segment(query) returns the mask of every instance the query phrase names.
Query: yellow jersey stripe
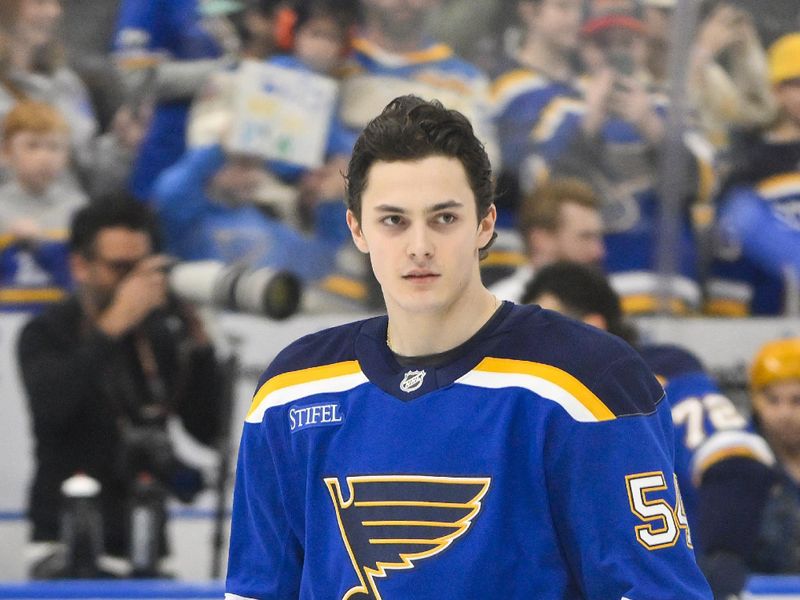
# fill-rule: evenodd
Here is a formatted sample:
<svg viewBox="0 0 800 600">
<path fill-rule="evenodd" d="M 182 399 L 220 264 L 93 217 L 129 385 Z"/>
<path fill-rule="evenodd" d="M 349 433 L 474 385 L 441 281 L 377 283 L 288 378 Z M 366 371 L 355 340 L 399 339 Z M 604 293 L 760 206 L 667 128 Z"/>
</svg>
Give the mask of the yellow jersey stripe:
<svg viewBox="0 0 800 600">
<path fill-rule="evenodd" d="M 399 54 L 403 61 L 412 64 L 439 61 L 452 57 L 454 54 L 453 50 L 445 44 L 440 43 L 422 50 Z M 357 38 L 352 41 L 352 48 L 369 56 L 373 56 L 381 54 L 385 52 L 364 38 Z"/>
<path fill-rule="evenodd" d="M 508 381 L 509 386 L 519 384 L 561 404 L 573 417 L 580 421 L 602 421 L 616 419 L 615 415 L 593 392 L 574 376 L 557 367 L 537 362 L 510 359 L 487 357 L 470 372 L 477 376 L 465 376 L 457 381 L 480 386 L 483 382 L 488 388 Z M 504 376 L 499 380 L 494 382 L 480 378 L 483 373 Z M 511 377 L 515 375 L 529 378 L 526 380 L 516 380 Z"/>
<path fill-rule="evenodd" d="M 258 390 L 255 395 L 247 414 L 246 421 L 260 420 L 260 417 L 269 405 L 269 397 L 281 393 L 278 405 L 303 396 L 312 393 L 323 393 L 327 391 L 338 391 L 356 386 L 349 384 L 367 380 L 361 373 L 361 369 L 358 361 L 352 360 L 282 373 L 266 381 Z M 297 394 L 292 394 L 291 388 L 297 389 Z M 359 375 L 363 377 L 351 378 Z"/>
<path fill-rule="evenodd" d="M 65 290 L 60 288 L 7 289 L 0 289 L 0 303 L 4 304 L 52 302 L 57 302 L 64 299 L 67 294 Z"/>
<path fill-rule="evenodd" d="M 800 191 L 800 176 L 796 173 L 784 173 L 786 174 L 776 175 L 763 180 L 757 187 L 758 193 L 765 197 L 770 197 L 783 195 L 789 193 Z"/>
</svg>

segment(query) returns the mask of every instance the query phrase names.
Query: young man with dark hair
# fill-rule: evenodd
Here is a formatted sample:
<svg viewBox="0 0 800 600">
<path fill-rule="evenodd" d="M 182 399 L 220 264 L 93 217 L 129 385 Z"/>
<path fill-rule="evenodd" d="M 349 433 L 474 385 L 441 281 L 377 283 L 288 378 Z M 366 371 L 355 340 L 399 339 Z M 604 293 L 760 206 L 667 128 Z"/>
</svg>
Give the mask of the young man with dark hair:
<svg viewBox="0 0 800 600">
<path fill-rule="evenodd" d="M 369 256 L 389 313 L 301 338 L 280 353 L 261 379 L 244 426 L 235 489 L 227 586 L 228 598 L 468 598 L 707 599 L 711 595 L 693 559 L 672 473 L 671 421 L 660 386 L 635 353 L 620 340 L 535 307 L 499 302 L 481 283 L 478 260 L 492 240 L 496 218 L 488 159 L 465 116 L 434 103 L 405 95 L 392 101 L 366 128 L 355 145 L 348 176 L 348 223 L 356 247 Z"/>
<path fill-rule="evenodd" d="M 670 408 L 675 428 L 675 471 L 689 522 L 695 535 L 694 544 L 698 560 L 717 598 L 730 598 L 742 591 L 749 571 L 758 572 L 763 553 L 758 547 L 765 538 L 762 516 L 774 478 L 774 457 L 765 440 L 752 431 L 744 418 L 695 356 L 684 348 L 669 344 L 637 344 L 637 350 L 665 387 L 667 403 Z M 562 262 L 545 267 L 529 282 L 523 300 L 561 313 L 619 336 L 633 344 L 636 340 L 636 331 L 624 321 L 620 298 L 600 272 L 576 263 Z"/>
<path fill-rule="evenodd" d="M 100 483 L 99 503 L 104 533 L 104 552 L 95 566 L 96 574 L 128 576 L 131 572 L 132 533 L 129 510 L 137 479 L 144 471 L 156 481 L 158 487 L 187 503 L 203 488 L 200 472 L 179 460 L 173 452 L 166 425 L 172 414 L 179 417 L 189 433 L 199 441 L 212 444 L 219 428 L 220 371 L 212 347 L 198 320 L 187 306 L 169 310 L 164 256 L 158 255 L 155 222 L 145 206 L 133 200 L 99 201 L 75 213 L 70 236 L 70 269 L 77 288 L 75 294 L 27 323 L 20 336 L 18 355 L 36 439 L 36 471 L 31 488 L 28 513 L 32 523 L 29 572 L 34 579 L 70 576 L 63 568 L 69 564 L 61 535 L 59 517 L 63 504 L 61 483 L 80 472 Z M 168 552 L 163 524 L 157 532 L 161 557 Z"/>
</svg>

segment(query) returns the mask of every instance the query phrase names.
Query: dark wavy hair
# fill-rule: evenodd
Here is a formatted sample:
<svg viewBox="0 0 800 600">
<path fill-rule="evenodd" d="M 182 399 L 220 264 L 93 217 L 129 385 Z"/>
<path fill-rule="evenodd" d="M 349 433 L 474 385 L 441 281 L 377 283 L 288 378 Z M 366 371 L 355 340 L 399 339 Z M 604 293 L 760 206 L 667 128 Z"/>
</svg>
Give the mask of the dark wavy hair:
<svg viewBox="0 0 800 600">
<path fill-rule="evenodd" d="M 484 218 L 495 199 L 495 186 L 489 159 L 483 144 L 476 136 L 468 119 L 460 112 L 445 108 L 438 100 L 427 101 L 412 95 L 406 95 L 393 99 L 379 115 L 368 124 L 357 140 L 348 166 L 346 203 L 357 219 L 361 220 L 361 202 L 371 166 L 376 162 L 414 161 L 433 156 L 442 156 L 458 159 L 463 166 L 475 198 L 478 218 Z M 480 251 L 483 258 L 494 238 Z"/>
</svg>

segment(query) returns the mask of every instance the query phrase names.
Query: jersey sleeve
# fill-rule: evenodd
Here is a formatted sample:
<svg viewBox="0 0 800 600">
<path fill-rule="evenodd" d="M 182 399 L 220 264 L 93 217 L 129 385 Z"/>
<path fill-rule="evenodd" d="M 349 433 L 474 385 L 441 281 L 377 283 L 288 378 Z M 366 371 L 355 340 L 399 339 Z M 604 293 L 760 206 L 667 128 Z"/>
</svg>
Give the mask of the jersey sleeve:
<svg viewBox="0 0 800 600">
<path fill-rule="evenodd" d="M 554 518 L 566 559 L 575 574 L 582 597 L 592 600 L 668 600 L 711 599 L 711 593 L 695 561 L 690 534 L 673 470 L 674 441 L 670 410 L 663 398 L 647 398 L 654 391 L 653 378 L 643 363 L 635 357 L 628 356 L 617 360 L 600 380 L 598 397 L 607 403 L 646 407 L 649 403 L 653 410 L 623 415 L 614 410 L 614 416 L 595 423 L 578 422 L 561 412 L 555 420 L 546 459 L 548 486 Z"/>
<path fill-rule="evenodd" d="M 275 425 L 273 415 L 266 411 L 258 422 L 250 414 L 243 427 L 237 465 L 233 504 L 226 586 L 226 599 L 242 599 L 275 600 L 298 597 L 303 558 L 303 548 L 290 517 L 286 495 L 288 491 L 280 473 L 292 463 L 288 447 L 284 445 L 281 432 Z"/>
</svg>

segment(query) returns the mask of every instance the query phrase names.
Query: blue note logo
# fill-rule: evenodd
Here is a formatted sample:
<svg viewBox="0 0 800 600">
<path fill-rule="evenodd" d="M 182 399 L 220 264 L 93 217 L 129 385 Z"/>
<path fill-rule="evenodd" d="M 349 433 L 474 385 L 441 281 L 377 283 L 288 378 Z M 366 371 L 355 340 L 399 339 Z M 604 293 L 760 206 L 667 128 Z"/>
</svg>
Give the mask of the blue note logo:
<svg viewBox="0 0 800 600">
<path fill-rule="evenodd" d="M 409 393 L 417 390 L 422 386 L 426 371 L 422 370 L 412 370 L 405 373 L 403 379 L 400 384 L 400 389 L 404 392 Z"/>
<path fill-rule="evenodd" d="M 323 403 L 297 408 L 293 408 L 288 411 L 290 430 L 293 434 L 298 431 L 313 427 L 339 425 L 343 422 L 344 418 L 341 408 L 338 402 L 332 403 Z"/>
<path fill-rule="evenodd" d="M 345 593 L 342 600 L 368 599 L 382 600 L 375 579 L 387 577 L 389 570 L 407 570 L 415 568 L 414 561 L 432 557 L 445 551 L 454 542 L 466 533 L 482 508 L 482 500 L 487 493 L 491 482 L 490 477 L 448 477 L 417 475 L 373 475 L 346 477 L 348 499 L 344 500 L 338 477 L 324 479 L 333 503 L 341 536 L 359 582 Z"/>
</svg>

